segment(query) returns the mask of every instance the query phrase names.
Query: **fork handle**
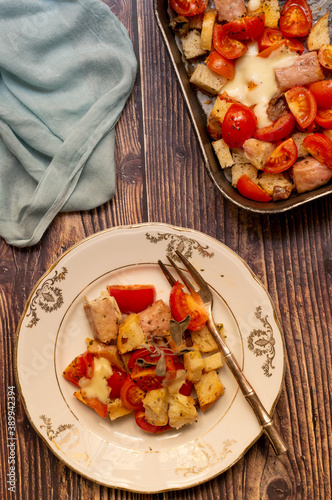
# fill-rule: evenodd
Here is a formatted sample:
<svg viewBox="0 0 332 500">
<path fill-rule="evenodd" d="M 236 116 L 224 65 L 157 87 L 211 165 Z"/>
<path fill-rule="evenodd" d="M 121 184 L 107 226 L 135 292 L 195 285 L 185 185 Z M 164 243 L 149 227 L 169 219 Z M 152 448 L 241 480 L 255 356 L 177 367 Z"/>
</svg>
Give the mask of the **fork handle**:
<svg viewBox="0 0 332 500">
<path fill-rule="evenodd" d="M 274 450 L 277 455 L 284 454 L 287 450 L 285 443 L 275 426 L 275 425 L 269 414 L 264 407 L 255 391 L 245 376 L 238 363 L 233 353 L 229 349 L 227 345 L 222 338 L 212 318 L 207 321 L 207 326 L 218 345 L 224 357 L 226 363 L 237 381 L 240 388 L 244 396 L 252 408 L 265 434 L 267 435 Z"/>
</svg>

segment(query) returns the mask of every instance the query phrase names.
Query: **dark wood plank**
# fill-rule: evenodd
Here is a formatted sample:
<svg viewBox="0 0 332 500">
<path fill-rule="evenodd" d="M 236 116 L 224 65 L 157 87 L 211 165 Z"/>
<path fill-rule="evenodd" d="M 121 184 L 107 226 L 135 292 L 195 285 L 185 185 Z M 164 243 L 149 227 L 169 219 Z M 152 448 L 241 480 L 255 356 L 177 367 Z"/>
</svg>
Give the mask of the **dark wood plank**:
<svg viewBox="0 0 332 500">
<path fill-rule="evenodd" d="M 128 29 L 139 63 L 137 82 L 116 128 L 117 189 L 114 199 L 100 207 L 83 213 L 60 214 L 52 223 L 39 244 L 32 248 L 16 249 L 0 240 L 0 309 L 2 334 L 0 340 L 1 365 L 0 380 L 2 385 L 0 430 L 2 465 L 0 475 L 0 497 L 6 500 L 13 497 L 7 489 L 7 387 L 15 384 L 13 365 L 15 332 L 26 301 L 34 285 L 56 258 L 81 239 L 105 228 L 145 221 L 159 221 L 200 230 L 216 238 L 228 246 L 246 261 L 271 294 L 285 337 L 285 383 L 275 411 L 275 420 L 289 446 L 288 455 L 276 457 L 264 437 L 260 438 L 238 463 L 225 473 L 205 483 L 189 489 L 156 495 L 140 494 L 106 488 L 79 476 L 58 460 L 38 436 L 26 416 L 18 394 L 16 399 L 17 449 L 17 498 L 105 499 L 164 500 L 303 499 L 331 499 L 332 425 L 332 335 L 331 297 L 332 293 L 332 257 L 331 252 L 332 216 L 331 197 L 313 202 L 299 209 L 276 216 L 255 215 L 240 209 L 223 198 L 215 189 L 206 172 L 192 127 L 155 22 L 151 2 L 108 0 L 108 4 Z"/>
</svg>

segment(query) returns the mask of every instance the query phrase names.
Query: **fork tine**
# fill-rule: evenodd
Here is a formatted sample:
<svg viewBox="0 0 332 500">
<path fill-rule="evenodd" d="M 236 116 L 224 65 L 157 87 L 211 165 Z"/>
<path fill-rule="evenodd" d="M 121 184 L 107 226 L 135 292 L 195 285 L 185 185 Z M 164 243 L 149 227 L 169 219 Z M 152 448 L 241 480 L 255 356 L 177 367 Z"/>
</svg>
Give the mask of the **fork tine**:
<svg viewBox="0 0 332 500">
<path fill-rule="evenodd" d="M 163 273 L 171 286 L 172 286 L 176 283 L 176 279 L 175 279 L 167 268 L 160 259 L 159 261 L 158 259 L 158 263 Z"/>
<path fill-rule="evenodd" d="M 186 267 L 197 284 L 201 287 L 208 287 L 207 283 L 205 281 L 201 275 L 196 269 L 189 261 L 186 257 L 177 250 L 175 250 L 176 253 L 182 262 Z"/>
<path fill-rule="evenodd" d="M 184 283 L 191 294 L 196 294 L 197 292 L 184 274 L 174 261 L 168 255 L 167 257 L 173 267 L 177 272 L 181 278 Z"/>
</svg>

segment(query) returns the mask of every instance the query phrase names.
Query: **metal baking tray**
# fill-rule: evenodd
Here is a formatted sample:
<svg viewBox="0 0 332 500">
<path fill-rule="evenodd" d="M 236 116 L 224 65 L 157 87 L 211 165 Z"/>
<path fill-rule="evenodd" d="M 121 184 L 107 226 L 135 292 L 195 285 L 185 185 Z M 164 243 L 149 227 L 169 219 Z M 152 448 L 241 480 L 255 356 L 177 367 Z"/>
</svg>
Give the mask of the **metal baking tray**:
<svg viewBox="0 0 332 500">
<path fill-rule="evenodd" d="M 265 203 L 252 201 L 240 195 L 238 191 L 233 188 L 220 167 L 212 147 L 211 140 L 208 135 L 206 126 L 207 122 L 207 117 L 189 81 L 188 74 L 185 66 L 185 62 L 176 42 L 174 35 L 169 27 L 170 18 L 168 14 L 168 0 L 154 0 L 154 14 L 173 67 L 179 86 L 186 104 L 201 151 L 206 169 L 213 183 L 223 196 L 238 206 L 251 212 L 269 214 L 281 213 L 300 206 L 317 199 L 330 195 L 332 192 L 332 186 L 331 181 L 326 185 L 319 188 L 313 191 L 300 194 L 295 194 L 286 200 Z"/>
</svg>

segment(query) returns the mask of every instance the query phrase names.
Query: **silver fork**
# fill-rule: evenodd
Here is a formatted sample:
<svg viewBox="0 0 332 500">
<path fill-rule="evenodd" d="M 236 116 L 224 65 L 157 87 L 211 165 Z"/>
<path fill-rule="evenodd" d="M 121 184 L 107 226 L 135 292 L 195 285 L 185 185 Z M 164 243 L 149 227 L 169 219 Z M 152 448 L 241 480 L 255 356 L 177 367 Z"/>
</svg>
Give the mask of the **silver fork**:
<svg viewBox="0 0 332 500">
<path fill-rule="evenodd" d="M 208 285 L 192 264 L 180 252 L 176 250 L 177 255 L 184 265 L 198 286 L 196 290 L 181 270 L 171 258 L 167 257 L 172 266 L 179 275 L 192 296 L 199 296 L 202 300 L 208 316 L 208 319 L 206 324 L 208 328 L 219 347 L 226 363 L 234 376 L 244 396 L 252 408 L 263 430 L 269 439 L 276 454 L 280 455 L 286 452 L 287 448 L 282 438 L 278 432 L 273 421 L 261 402 L 253 388 L 242 371 L 234 355 L 230 350 L 221 336 L 216 326 L 212 313 L 213 298 L 212 293 Z M 165 265 L 158 259 L 158 263 L 171 286 L 175 284 L 176 280 Z"/>
</svg>

